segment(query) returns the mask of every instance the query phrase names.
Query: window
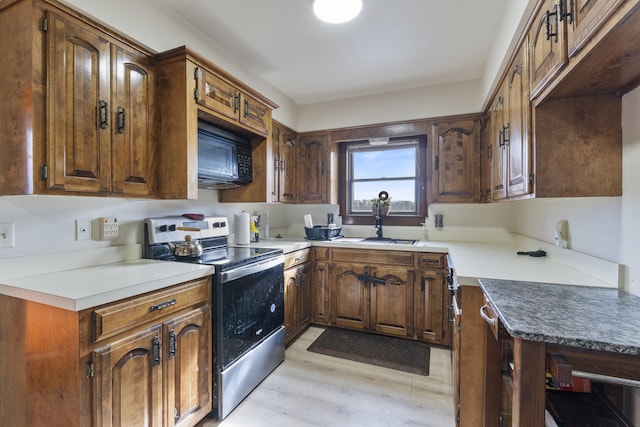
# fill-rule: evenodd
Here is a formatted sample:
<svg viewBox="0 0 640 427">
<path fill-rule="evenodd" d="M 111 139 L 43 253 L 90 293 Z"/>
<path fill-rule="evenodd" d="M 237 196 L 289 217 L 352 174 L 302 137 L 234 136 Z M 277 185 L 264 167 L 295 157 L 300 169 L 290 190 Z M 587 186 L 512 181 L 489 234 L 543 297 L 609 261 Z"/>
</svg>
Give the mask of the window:
<svg viewBox="0 0 640 427">
<path fill-rule="evenodd" d="M 339 169 L 341 214 L 344 224 L 369 224 L 372 220 L 374 203 L 381 191 L 385 191 L 389 194 L 391 204 L 389 214 L 383 221 L 388 225 L 418 225 L 423 222 L 426 214 L 426 136 L 396 138 L 377 140 L 342 143 L 340 147 Z"/>
</svg>

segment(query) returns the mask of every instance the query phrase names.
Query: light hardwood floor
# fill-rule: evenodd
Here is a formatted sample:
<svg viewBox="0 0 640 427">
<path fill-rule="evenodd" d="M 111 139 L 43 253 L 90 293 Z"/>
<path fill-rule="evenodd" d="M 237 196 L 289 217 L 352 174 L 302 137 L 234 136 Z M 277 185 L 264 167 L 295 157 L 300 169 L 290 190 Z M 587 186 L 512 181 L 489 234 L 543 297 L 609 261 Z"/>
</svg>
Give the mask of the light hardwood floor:
<svg viewBox="0 0 640 427">
<path fill-rule="evenodd" d="M 198 427 L 297 427 L 310 426 L 371 427 L 420 426 L 446 427 L 455 426 L 451 366 L 451 351 L 443 349 L 431 348 L 430 376 L 422 376 L 326 356 L 305 351 L 324 329 L 313 327 L 308 330 L 287 349 L 284 362 L 268 377 L 222 422 L 206 420 Z"/>
</svg>

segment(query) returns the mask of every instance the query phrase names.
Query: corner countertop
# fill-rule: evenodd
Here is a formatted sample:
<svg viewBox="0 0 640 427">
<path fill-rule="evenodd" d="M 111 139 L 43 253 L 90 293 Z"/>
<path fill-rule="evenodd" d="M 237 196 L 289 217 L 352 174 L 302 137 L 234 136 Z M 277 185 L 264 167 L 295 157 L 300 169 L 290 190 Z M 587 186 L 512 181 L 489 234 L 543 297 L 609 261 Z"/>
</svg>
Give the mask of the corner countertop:
<svg viewBox="0 0 640 427">
<path fill-rule="evenodd" d="M 488 278 L 590 286 L 617 288 L 619 284 L 619 264 L 552 246 L 536 240 L 517 236 L 510 240 L 501 242 L 428 241 L 420 241 L 415 245 L 385 245 L 363 242 L 358 239 L 341 239 L 330 241 L 309 241 L 302 238 L 270 239 L 250 244 L 255 246 L 280 248 L 286 253 L 309 247 L 347 248 L 438 253 L 449 254 L 455 268 L 459 285 L 478 286 L 477 279 L 481 277 Z M 517 251 L 532 251 L 541 248 L 545 249 L 549 255 L 539 258 L 517 255 Z"/>
<path fill-rule="evenodd" d="M 479 279 L 481 287 L 509 334 L 515 338 L 589 349 L 636 355 L 640 354 L 640 315 L 637 310 L 640 305 L 640 298 L 623 290 L 593 287 L 571 286 L 557 284 L 488 279 Z"/>
<path fill-rule="evenodd" d="M 104 304 L 210 275 L 214 272 L 211 267 L 192 264 L 141 259 L 141 244 L 84 251 L 67 252 L 12 258 L 0 259 L 0 294 L 16 297 L 76 311 Z M 459 283 L 465 285 L 478 286 L 477 277 L 617 288 L 618 284 L 618 264 L 561 250 L 552 253 L 543 259 L 516 255 L 517 250 L 536 250 L 542 242 L 517 238 L 502 243 L 422 241 L 415 245 L 384 245 L 372 243 L 362 243 L 355 239 L 344 239 L 328 242 L 308 241 L 303 238 L 263 240 L 250 246 L 279 248 L 286 253 L 310 247 L 351 248 L 398 251 L 425 252 L 449 254 L 454 263 Z"/>
</svg>

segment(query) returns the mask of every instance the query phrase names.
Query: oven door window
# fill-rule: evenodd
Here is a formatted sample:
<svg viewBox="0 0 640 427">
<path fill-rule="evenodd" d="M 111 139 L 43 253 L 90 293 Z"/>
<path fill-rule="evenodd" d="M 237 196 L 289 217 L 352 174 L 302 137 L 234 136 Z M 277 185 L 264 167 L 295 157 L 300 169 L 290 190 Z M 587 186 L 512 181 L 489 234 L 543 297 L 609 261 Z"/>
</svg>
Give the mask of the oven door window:
<svg viewBox="0 0 640 427">
<path fill-rule="evenodd" d="M 222 328 L 218 330 L 221 340 L 217 343 L 221 356 L 222 370 L 231 363 L 260 342 L 284 323 L 284 299 L 283 266 L 279 265 L 270 269 L 247 276 L 222 284 L 218 290 L 221 296 L 216 305 L 221 312 L 215 317 L 222 323 Z"/>
</svg>

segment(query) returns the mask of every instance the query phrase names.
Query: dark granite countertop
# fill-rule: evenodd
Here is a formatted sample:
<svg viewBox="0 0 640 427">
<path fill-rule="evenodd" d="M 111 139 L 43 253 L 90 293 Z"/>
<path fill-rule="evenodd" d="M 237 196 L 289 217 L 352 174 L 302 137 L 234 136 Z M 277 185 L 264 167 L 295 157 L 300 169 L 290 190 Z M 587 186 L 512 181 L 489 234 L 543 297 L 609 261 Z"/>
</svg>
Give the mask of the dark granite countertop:
<svg viewBox="0 0 640 427">
<path fill-rule="evenodd" d="M 490 301 L 507 331 L 515 338 L 606 351 L 635 355 L 640 354 L 640 297 L 618 289 L 493 279 L 478 279 L 486 297 Z"/>
</svg>

